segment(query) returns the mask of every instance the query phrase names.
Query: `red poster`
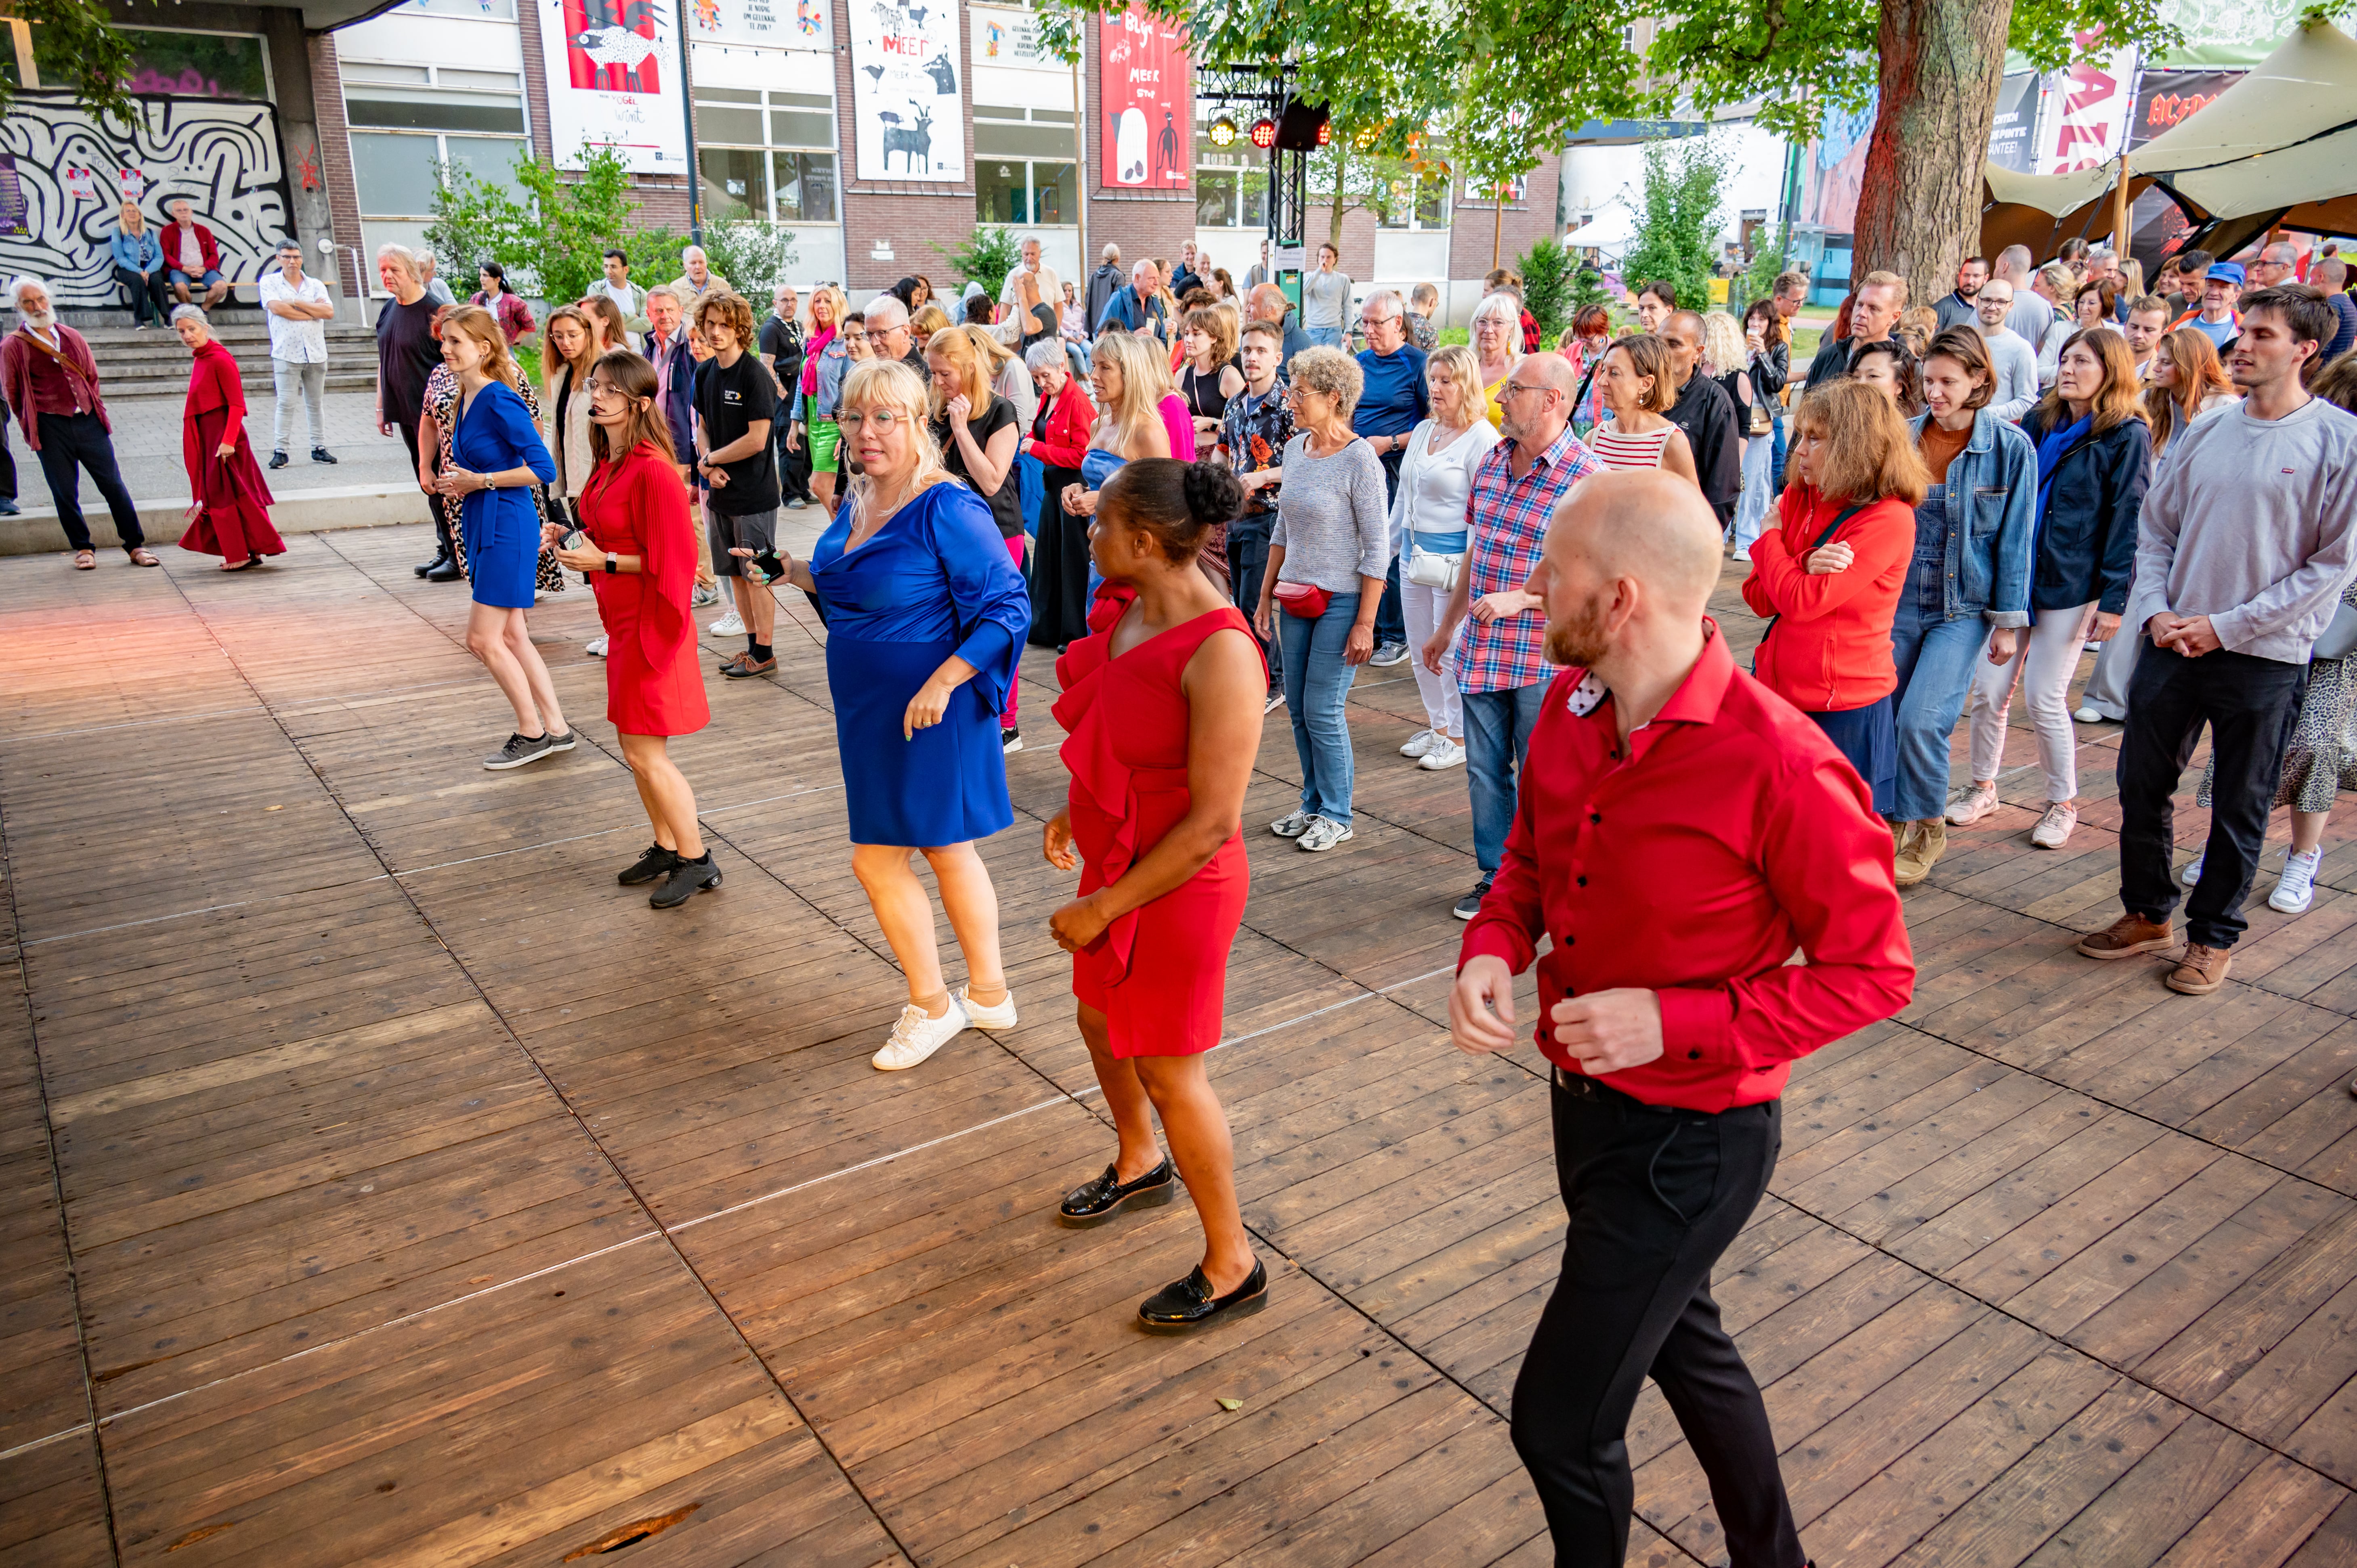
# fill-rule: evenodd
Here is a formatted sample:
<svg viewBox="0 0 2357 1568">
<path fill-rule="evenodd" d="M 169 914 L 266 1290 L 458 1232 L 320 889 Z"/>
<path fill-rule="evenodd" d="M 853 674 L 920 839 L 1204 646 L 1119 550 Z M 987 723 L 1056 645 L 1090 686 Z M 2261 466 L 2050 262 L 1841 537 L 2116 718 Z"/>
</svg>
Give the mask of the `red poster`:
<svg viewBox="0 0 2357 1568">
<path fill-rule="evenodd" d="M 1148 16 L 1142 4 L 1133 3 L 1126 12 L 1101 16 L 1101 78 L 1103 113 L 1102 186 L 1182 189 L 1189 182 L 1192 151 L 1192 98 L 1189 66 L 1178 28 Z"/>
<path fill-rule="evenodd" d="M 656 30 L 654 0 L 564 0 L 566 55 L 571 84 L 575 89 L 653 94 L 661 92 L 656 61 L 662 49 Z"/>
</svg>

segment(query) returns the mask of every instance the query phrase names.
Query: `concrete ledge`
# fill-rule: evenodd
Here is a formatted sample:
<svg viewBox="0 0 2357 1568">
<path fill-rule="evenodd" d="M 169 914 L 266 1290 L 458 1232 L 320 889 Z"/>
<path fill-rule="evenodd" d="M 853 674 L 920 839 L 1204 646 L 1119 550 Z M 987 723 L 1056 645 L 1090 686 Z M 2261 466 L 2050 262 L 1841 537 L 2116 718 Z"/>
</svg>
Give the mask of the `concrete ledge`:
<svg viewBox="0 0 2357 1568">
<path fill-rule="evenodd" d="M 270 510 L 274 524 L 282 534 L 404 523 L 424 523 L 431 521 L 425 497 L 414 487 L 355 486 L 303 489 L 283 494 Z M 0 517 L 0 555 L 17 555 L 65 551 L 69 547 L 53 505 L 26 506 L 18 517 Z M 150 544 L 172 542 L 181 535 L 191 497 L 180 496 L 137 500 L 140 520 Z M 84 518 L 97 546 L 119 548 L 121 543 L 102 499 L 86 491 L 83 499 Z"/>
</svg>

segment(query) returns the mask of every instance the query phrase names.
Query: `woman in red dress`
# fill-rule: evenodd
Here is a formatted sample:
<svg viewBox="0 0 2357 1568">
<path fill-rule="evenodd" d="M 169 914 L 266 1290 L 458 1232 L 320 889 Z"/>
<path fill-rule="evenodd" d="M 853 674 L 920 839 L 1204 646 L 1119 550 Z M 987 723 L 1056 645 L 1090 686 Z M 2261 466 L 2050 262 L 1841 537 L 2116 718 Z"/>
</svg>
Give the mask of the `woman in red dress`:
<svg viewBox="0 0 2357 1568">
<path fill-rule="evenodd" d="M 576 500 L 587 542 L 576 550 L 561 548 L 562 530 L 548 524 L 544 532 L 563 566 L 589 574 L 608 639 L 608 715 L 654 831 L 654 843 L 617 877 L 625 886 L 662 882 L 649 899 L 654 908 L 675 908 L 722 878 L 701 840 L 693 790 L 668 754 L 666 737 L 700 731 L 710 720 L 690 612 L 698 556 L 686 495 L 658 398 L 657 372 L 645 359 L 622 349 L 597 359 L 585 381 L 596 466 Z"/>
<path fill-rule="evenodd" d="M 198 510 L 178 542 L 184 550 L 222 556 L 224 572 L 251 568 L 262 556 L 283 554 L 285 548 L 266 510 L 274 499 L 254 457 L 245 426 L 246 407 L 238 368 L 232 352 L 210 336 L 208 317 L 200 306 L 183 305 L 172 311 L 172 324 L 180 339 L 194 351 L 192 374 L 184 410 L 183 459 Z"/>
<path fill-rule="evenodd" d="M 1243 510 L 1242 486 L 1226 468 L 1165 458 L 1135 458 L 1107 481 L 1098 496 L 1091 552 L 1108 586 L 1088 638 L 1073 643 L 1057 665 L 1063 693 L 1053 712 L 1069 735 L 1060 752 L 1071 778 L 1067 806 L 1045 828 L 1044 854 L 1059 869 L 1082 868 L 1078 897 L 1054 913 L 1050 929 L 1073 959 L 1079 1024 L 1120 1137 L 1115 1161 L 1064 1199 L 1060 1214 L 1071 1225 L 1099 1224 L 1125 1206 L 1167 1203 L 1182 1176 L 1208 1239 L 1202 1263 L 1140 1305 L 1139 1318 L 1149 1330 L 1182 1330 L 1254 1309 L 1265 1300 L 1266 1273 L 1249 1244 L 1237 1205 L 1229 1126 L 1207 1077 L 1205 1056 L 1220 1040 L 1227 961 L 1246 902 L 1250 871 L 1240 832 L 1241 810 L 1259 745 L 1268 672 L 1246 621 L 1196 563 L 1210 532 Z M 1164 1158 L 1152 1128 L 1158 1112 L 1172 1153 Z"/>
</svg>

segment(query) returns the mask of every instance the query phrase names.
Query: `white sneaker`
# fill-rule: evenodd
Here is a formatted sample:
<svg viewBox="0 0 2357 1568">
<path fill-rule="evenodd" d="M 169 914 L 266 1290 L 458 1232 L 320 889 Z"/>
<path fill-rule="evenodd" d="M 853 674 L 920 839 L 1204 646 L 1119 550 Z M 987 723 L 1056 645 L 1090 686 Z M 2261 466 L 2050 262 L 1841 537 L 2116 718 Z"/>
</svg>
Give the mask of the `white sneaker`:
<svg viewBox="0 0 2357 1568">
<path fill-rule="evenodd" d="M 720 596 L 716 587 L 699 585 L 692 591 L 692 607 L 697 608 L 707 607 L 719 602 Z"/>
<path fill-rule="evenodd" d="M 586 653 L 594 657 L 606 658 L 608 653 L 609 639 L 608 636 L 602 635 L 590 640 L 585 647 Z"/>
<path fill-rule="evenodd" d="M 1431 729 L 1427 728 L 1419 731 L 1398 749 L 1401 756 L 1412 758 L 1420 758 L 1427 755 L 1443 738 Z"/>
<path fill-rule="evenodd" d="M 737 610 L 732 609 L 709 625 L 707 629 L 710 634 L 718 637 L 744 635 L 746 628 Z"/>
<path fill-rule="evenodd" d="M 2314 877 L 2320 863 L 2320 847 L 2313 852 L 2288 854 L 2281 877 L 2267 901 L 2269 907 L 2280 912 L 2294 914 L 2305 912 L 2312 903 Z"/>
<path fill-rule="evenodd" d="M 2065 846 L 2077 820 L 2075 806 L 2066 802 L 2050 802 L 2044 814 L 2030 834 L 2030 842 L 2039 847 L 2057 851 Z"/>
<path fill-rule="evenodd" d="M 960 989 L 955 997 L 957 1005 L 963 1009 L 972 1026 L 980 1029 L 996 1031 L 1015 1028 L 1017 1022 L 1017 1012 L 1010 989 L 1000 1004 L 987 1008 L 970 1000 L 970 985 Z"/>
<path fill-rule="evenodd" d="M 1952 794 L 1945 813 L 1947 822 L 1956 826 L 1968 826 L 1994 813 L 1999 804 L 1994 783 L 1983 784 L 1975 783 L 1956 789 Z"/>
<path fill-rule="evenodd" d="M 2073 718 L 2076 723 L 2083 725 L 2091 725 L 2104 722 L 2104 716 L 2093 706 L 2082 706 L 2074 712 Z"/>
<path fill-rule="evenodd" d="M 1277 707 L 1285 704 L 1286 699 L 1283 689 L 1275 689 L 1268 693 L 1265 702 L 1264 714 L 1272 712 Z"/>
<path fill-rule="evenodd" d="M 1430 770 L 1441 770 L 1464 765 L 1467 757 L 1466 748 L 1458 742 L 1442 736 L 1435 746 L 1421 757 L 1418 767 Z"/>
<path fill-rule="evenodd" d="M 1308 826 L 1297 840 L 1297 848 L 1308 853 L 1323 853 L 1353 837 L 1353 829 L 1319 815 L 1311 818 Z"/>
<path fill-rule="evenodd" d="M 2189 861 L 2179 873 L 2180 885 L 2189 888 L 2195 886 L 2201 879 L 2205 856 L 2205 853 L 2198 852 L 2194 857 Z"/>
<path fill-rule="evenodd" d="M 1269 824 L 1269 831 L 1280 838 L 1299 839 L 1315 820 L 1308 813 L 1297 810 Z"/>
<path fill-rule="evenodd" d="M 905 1005 L 886 1045 L 872 1057 L 872 1066 L 882 1071 L 904 1070 L 920 1065 L 969 1026 L 968 1015 L 954 997 L 947 1012 L 939 1018 L 931 1017 L 916 1004 Z"/>
</svg>

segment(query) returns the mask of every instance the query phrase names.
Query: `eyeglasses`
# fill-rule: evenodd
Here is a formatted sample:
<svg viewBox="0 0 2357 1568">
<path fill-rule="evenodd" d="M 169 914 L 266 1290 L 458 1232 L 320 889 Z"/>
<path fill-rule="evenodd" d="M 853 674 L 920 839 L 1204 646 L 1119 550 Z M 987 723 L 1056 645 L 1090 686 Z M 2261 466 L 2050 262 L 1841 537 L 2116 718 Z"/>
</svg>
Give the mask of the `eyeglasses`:
<svg viewBox="0 0 2357 1568">
<path fill-rule="evenodd" d="M 886 407 L 866 414 L 841 412 L 837 413 L 836 423 L 845 433 L 855 433 L 864 424 L 871 425 L 878 434 L 888 434 L 906 417 L 897 411 Z"/>
<path fill-rule="evenodd" d="M 1553 392 L 1557 389 L 1541 384 L 1521 383 L 1511 380 L 1504 384 L 1503 394 L 1509 397 L 1523 393 L 1539 392 Z"/>
<path fill-rule="evenodd" d="M 865 331 L 845 329 L 839 335 L 847 340 L 858 340 L 863 341 L 866 339 L 867 335 Z"/>
</svg>

